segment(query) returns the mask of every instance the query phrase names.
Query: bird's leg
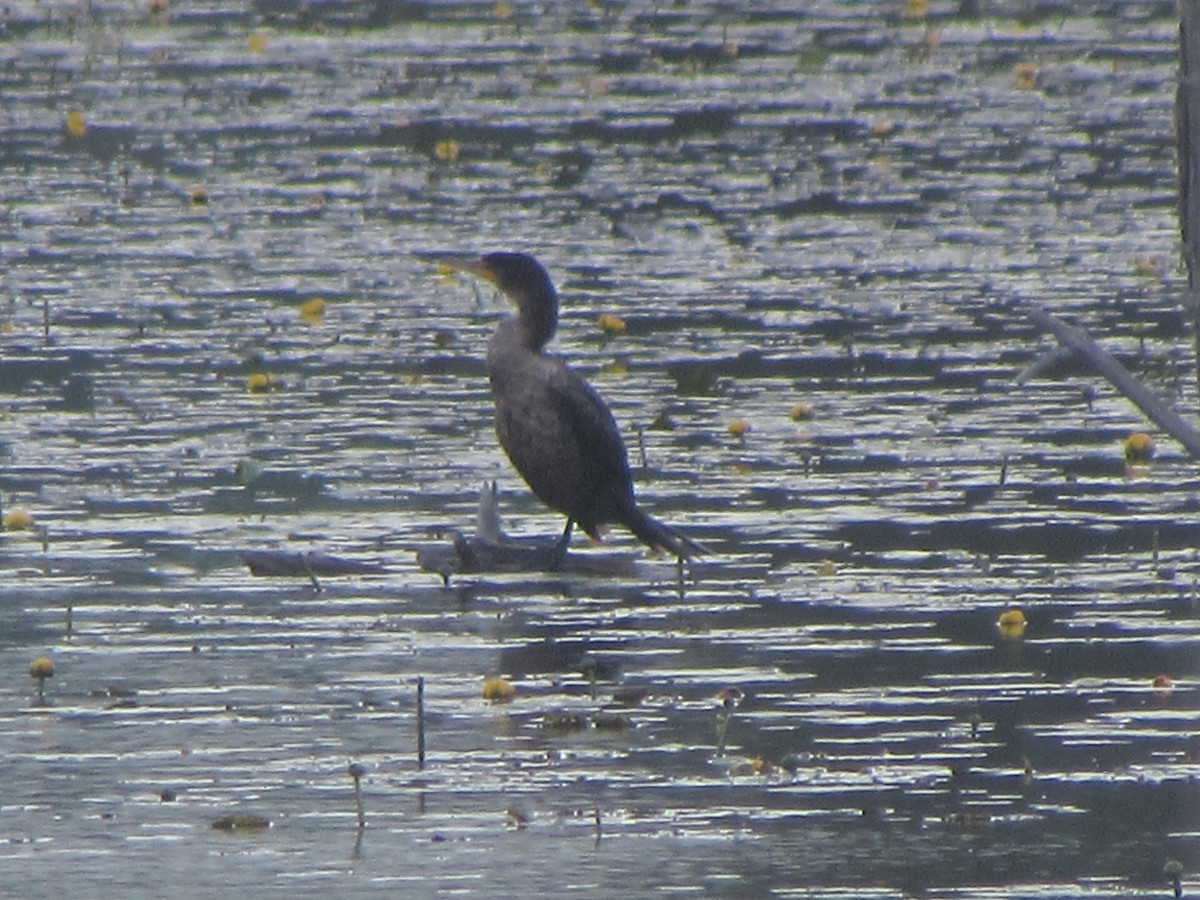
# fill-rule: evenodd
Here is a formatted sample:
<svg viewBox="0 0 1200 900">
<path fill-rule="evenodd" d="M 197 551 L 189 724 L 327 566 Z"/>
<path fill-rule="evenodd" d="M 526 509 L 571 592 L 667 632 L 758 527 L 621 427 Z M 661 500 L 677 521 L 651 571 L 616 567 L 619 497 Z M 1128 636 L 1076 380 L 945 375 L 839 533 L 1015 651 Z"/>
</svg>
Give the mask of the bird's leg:
<svg viewBox="0 0 1200 900">
<path fill-rule="evenodd" d="M 554 546 L 551 561 L 551 570 L 557 570 L 560 566 L 566 554 L 570 541 L 574 525 L 574 519 L 568 518 L 564 529 L 561 536 L 556 542 Z"/>
<path fill-rule="evenodd" d="M 559 552 L 565 553 L 566 549 L 569 544 L 572 535 L 574 524 L 575 524 L 573 519 L 568 518 L 562 534 L 559 539 L 556 546 Z"/>
</svg>

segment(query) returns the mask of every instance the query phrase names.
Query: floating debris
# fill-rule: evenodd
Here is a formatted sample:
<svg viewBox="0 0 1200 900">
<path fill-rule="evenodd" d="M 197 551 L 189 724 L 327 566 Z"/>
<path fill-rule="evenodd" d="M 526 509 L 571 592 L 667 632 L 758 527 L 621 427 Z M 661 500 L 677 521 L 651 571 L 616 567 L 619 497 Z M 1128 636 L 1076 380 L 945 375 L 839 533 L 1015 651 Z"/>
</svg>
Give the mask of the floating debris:
<svg viewBox="0 0 1200 900">
<path fill-rule="evenodd" d="M 260 815 L 243 813 L 223 816 L 215 820 L 210 824 L 213 829 L 234 833 L 239 832 L 257 832 L 265 830 L 271 827 L 270 819 Z"/>
<path fill-rule="evenodd" d="M 700 396 L 713 394 L 717 383 L 717 371 L 713 365 L 703 362 L 679 362 L 668 367 L 668 372 L 675 381 L 677 394 L 681 396 Z"/>
<path fill-rule="evenodd" d="M 592 717 L 592 723 L 595 729 L 599 731 L 604 731 L 615 732 L 628 730 L 630 723 L 627 717 L 614 713 L 599 713 Z"/>
<path fill-rule="evenodd" d="M 624 707 L 634 707 L 638 706 L 645 700 L 649 693 L 647 688 L 640 686 L 628 686 L 615 689 L 612 696 L 612 704 Z"/>
<path fill-rule="evenodd" d="M 737 761 L 728 768 L 729 777 L 766 776 L 773 775 L 778 771 L 779 767 L 763 757 L 754 757 L 749 759 Z"/>
<path fill-rule="evenodd" d="M 589 726 L 589 721 L 586 715 L 561 711 L 554 711 L 545 714 L 541 722 L 541 726 L 544 731 L 562 734 L 586 730 Z"/>
</svg>

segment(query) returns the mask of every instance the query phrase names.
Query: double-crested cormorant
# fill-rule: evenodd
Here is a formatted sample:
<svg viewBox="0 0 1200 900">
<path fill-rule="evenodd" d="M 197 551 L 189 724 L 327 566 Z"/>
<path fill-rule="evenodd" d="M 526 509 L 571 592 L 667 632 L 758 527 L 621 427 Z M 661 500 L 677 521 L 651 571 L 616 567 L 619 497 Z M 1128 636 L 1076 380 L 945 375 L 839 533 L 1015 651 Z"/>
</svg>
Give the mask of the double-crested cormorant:
<svg viewBox="0 0 1200 900">
<path fill-rule="evenodd" d="M 536 496 L 548 506 L 568 517 L 557 551 L 564 554 L 575 522 L 592 538 L 599 539 L 599 526 L 619 522 L 646 544 L 685 559 L 704 548 L 641 511 L 635 500 L 625 447 L 612 414 L 595 390 L 559 357 L 543 351 L 557 328 L 558 296 L 548 273 L 536 259 L 523 253 L 497 252 L 455 266 L 492 282 L 516 305 L 517 315 L 500 322 L 489 342 L 487 365 L 495 406 L 495 427 L 500 444 Z"/>
</svg>

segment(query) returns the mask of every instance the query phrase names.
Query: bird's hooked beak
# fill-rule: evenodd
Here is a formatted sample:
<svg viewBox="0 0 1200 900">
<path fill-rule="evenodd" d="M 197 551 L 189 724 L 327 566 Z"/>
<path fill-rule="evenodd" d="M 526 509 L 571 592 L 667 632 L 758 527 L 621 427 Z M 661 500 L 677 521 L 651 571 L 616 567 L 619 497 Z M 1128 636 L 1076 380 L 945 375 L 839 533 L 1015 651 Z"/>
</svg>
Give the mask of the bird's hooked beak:
<svg viewBox="0 0 1200 900">
<path fill-rule="evenodd" d="M 444 260 L 439 263 L 439 270 L 445 273 L 461 271 L 477 276 L 493 284 L 498 284 L 498 277 L 496 273 L 483 258 L 473 257 L 453 258 Z"/>
</svg>

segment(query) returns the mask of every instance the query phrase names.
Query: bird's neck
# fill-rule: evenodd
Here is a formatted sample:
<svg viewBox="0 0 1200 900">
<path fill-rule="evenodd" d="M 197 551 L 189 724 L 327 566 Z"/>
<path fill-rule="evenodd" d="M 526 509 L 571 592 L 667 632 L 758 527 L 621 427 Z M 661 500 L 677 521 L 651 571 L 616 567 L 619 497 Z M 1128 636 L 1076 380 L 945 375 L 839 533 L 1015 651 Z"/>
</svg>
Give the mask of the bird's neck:
<svg viewBox="0 0 1200 900">
<path fill-rule="evenodd" d="M 558 314 L 558 297 L 552 290 L 535 295 L 517 298 L 517 315 L 522 343 L 525 348 L 533 352 L 540 352 L 553 337 L 556 331 Z"/>
<path fill-rule="evenodd" d="M 488 343 L 487 361 L 489 373 L 492 377 L 504 377 L 507 373 L 519 370 L 533 357 L 541 355 L 541 348 L 531 347 L 522 323 L 517 317 L 510 317 L 499 322 Z"/>
</svg>

